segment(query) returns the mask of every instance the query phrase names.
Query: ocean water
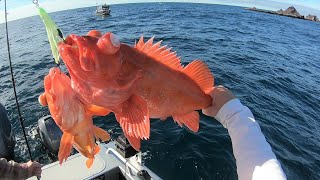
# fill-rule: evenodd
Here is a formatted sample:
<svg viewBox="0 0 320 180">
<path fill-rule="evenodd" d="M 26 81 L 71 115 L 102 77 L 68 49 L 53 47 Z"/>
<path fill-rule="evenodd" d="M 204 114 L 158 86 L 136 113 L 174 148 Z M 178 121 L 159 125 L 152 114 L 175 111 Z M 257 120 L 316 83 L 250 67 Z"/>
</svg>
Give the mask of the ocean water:
<svg viewBox="0 0 320 180">
<path fill-rule="evenodd" d="M 93 7 L 64 11 L 51 14 L 65 35 L 72 34 L 85 35 L 90 29 L 97 29 L 103 32 L 114 32 L 123 43 L 133 44 L 142 34 L 148 38 L 154 36 L 165 44 L 172 47 L 182 58 L 184 65 L 195 59 L 202 59 L 208 64 L 215 77 L 216 84 L 228 87 L 247 106 L 252 110 L 266 138 L 283 167 L 288 179 L 320 179 L 320 58 L 320 23 L 249 11 L 240 7 L 200 4 L 168 3 L 153 3 L 149 4 L 137 4 L 111 5 L 112 16 L 104 18 L 95 16 Z M 236 165 L 228 132 L 214 119 L 201 115 L 200 129 L 199 133 L 193 133 L 185 128 L 181 128 L 170 119 L 164 122 L 157 120 L 151 121 L 151 138 L 142 144 L 143 158 L 146 165 L 164 179 L 237 179 Z M 38 138 L 34 137 L 32 132 L 36 129 L 38 119 L 49 112 L 38 104 L 37 97 L 43 90 L 43 78 L 54 65 L 44 27 L 39 17 L 30 17 L 9 23 L 9 34 L 14 72 L 20 104 L 33 156 L 43 163 L 50 163 L 50 158 L 42 148 Z M 18 121 L 8 65 L 4 24 L 0 24 L 0 101 L 7 109 L 17 140 L 15 151 L 17 161 L 28 161 L 27 150 Z M 120 127 L 112 115 L 105 117 L 95 118 L 95 124 L 109 131 L 115 139 L 121 132 Z"/>
</svg>

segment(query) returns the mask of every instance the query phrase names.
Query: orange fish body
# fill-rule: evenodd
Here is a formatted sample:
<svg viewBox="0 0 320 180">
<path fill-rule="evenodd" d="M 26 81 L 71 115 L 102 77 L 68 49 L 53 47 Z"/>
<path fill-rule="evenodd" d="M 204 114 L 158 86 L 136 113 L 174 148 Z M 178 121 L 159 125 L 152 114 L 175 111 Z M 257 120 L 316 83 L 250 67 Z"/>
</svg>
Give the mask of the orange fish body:
<svg viewBox="0 0 320 180">
<path fill-rule="evenodd" d="M 210 106 L 212 100 L 210 96 L 205 93 L 205 92 L 210 90 L 213 86 L 213 78 L 210 72 L 207 68 L 204 63 L 198 60 L 194 61 L 186 67 L 178 66 L 178 65 L 171 67 L 164 63 L 156 60 L 156 58 L 144 55 L 144 51 L 139 51 L 140 48 L 136 49 L 122 43 L 121 50 L 125 54 L 123 66 L 127 66 L 124 71 L 129 74 L 130 70 L 134 72 L 138 69 L 142 71 L 141 79 L 139 79 L 133 93 L 143 97 L 143 98 L 147 100 L 149 113 L 151 118 L 161 118 L 170 116 L 183 115 L 187 114 L 195 110 L 204 108 Z M 195 78 L 199 78 L 199 85 L 193 78 L 194 74 Z M 200 77 L 197 77 L 197 71 L 199 71 Z M 178 58 L 174 56 L 170 59 Z M 196 73 L 192 74 L 193 69 Z M 178 59 L 174 60 L 179 63 Z"/>
<path fill-rule="evenodd" d="M 84 104 L 80 97 L 71 87 L 71 81 L 69 77 L 61 72 L 59 68 L 52 68 L 49 73 L 45 78 L 44 83 L 45 92 L 39 96 L 39 102 L 44 106 L 48 105 L 51 114 L 57 125 L 59 126 L 63 133 L 60 144 L 58 157 L 59 157 L 60 164 L 65 160 L 66 160 L 70 153 L 73 145 L 74 145 L 76 149 L 88 158 L 87 167 L 89 167 L 93 164 L 94 155 L 98 153 L 99 147 L 95 143 L 95 138 L 99 138 L 105 141 L 106 140 L 110 139 L 109 134 L 103 130 L 93 125 L 92 120 L 93 114 L 105 115 L 109 113 L 109 112 L 93 105 Z"/>
<path fill-rule="evenodd" d="M 94 30 L 89 32 L 87 36 L 82 36 L 71 35 L 66 38 L 65 42 L 59 44 L 59 52 L 67 67 L 72 80 L 71 84 L 74 90 L 80 94 L 88 103 L 108 109 L 115 113 L 117 121 L 119 122 L 126 136 L 135 149 L 140 149 L 140 139 L 145 139 L 149 138 L 150 132 L 150 125 L 149 118 L 165 118 L 172 115 L 174 119 L 179 125 L 185 125 L 194 132 L 198 131 L 199 127 L 199 114 L 196 110 L 210 106 L 212 101 L 211 97 L 207 94 L 214 85 L 214 79 L 209 69 L 206 64 L 199 60 L 195 60 L 185 67 L 180 64 L 180 59 L 165 46 L 160 47 L 160 42 L 153 44 L 153 38 L 145 43 L 142 37 L 134 48 L 121 43 L 114 34 L 110 33 L 103 35 L 99 32 Z"/>
</svg>

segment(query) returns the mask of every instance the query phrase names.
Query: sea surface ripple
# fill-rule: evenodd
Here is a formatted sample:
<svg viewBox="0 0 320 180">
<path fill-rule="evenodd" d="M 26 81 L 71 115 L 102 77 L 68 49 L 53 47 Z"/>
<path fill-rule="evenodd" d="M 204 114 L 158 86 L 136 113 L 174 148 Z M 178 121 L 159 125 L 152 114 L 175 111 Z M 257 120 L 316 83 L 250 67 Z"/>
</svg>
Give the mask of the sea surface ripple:
<svg viewBox="0 0 320 180">
<path fill-rule="evenodd" d="M 93 7 L 58 12 L 51 15 L 66 35 L 73 33 L 83 35 L 93 28 L 105 32 L 113 32 L 124 42 L 132 45 L 142 34 L 147 38 L 153 37 L 176 50 L 184 65 L 195 59 L 202 59 L 208 64 L 215 77 L 216 84 L 229 87 L 241 101 L 252 110 L 261 128 L 277 157 L 280 161 L 288 179 L 320 179 L 320 59 L 320 23 L 249 11 L 241 7 L 201 4 L 168 3 L 111 5 L 112 16 L 104 18 L 95 16 Z M 143 142 L 144 161 L 146 165 L 164 179 L 237 179 L 236 165 L 232 150 L 232 145 L 227 130 L 214 119 L 201 115 L 200 129 L 199 133 L 193 133 L 185 128 L 181 128 L 171 120 L 163 122 L 159 120 L 151 121 L 151 139 Z M 33 155 L 44 163 L 49 163 L 50 159 L 45 153 L 38 138 L 34 137 L 32 132 L 36 129 L 38 119 L 49 112 L 38 104 L 37 97 L 43 90 L 43 79 L 50 67 L 54 66 L 44 26 L 38 16 L 14 21 L 9 23 L 9 34 L 14 72 L 22 112 Z M 18 119 L 9 72 L 4 24 L 0 24 L 0 102 L 6 106 L 17 140 L 15 151 L 17 161 L 24 161 L 28 160 L 27 151 Z M 110 132 L 115 139 L 122 131 L 112 115 L 105 117 L 95 118 L 95 123 Z"/>
</svg>

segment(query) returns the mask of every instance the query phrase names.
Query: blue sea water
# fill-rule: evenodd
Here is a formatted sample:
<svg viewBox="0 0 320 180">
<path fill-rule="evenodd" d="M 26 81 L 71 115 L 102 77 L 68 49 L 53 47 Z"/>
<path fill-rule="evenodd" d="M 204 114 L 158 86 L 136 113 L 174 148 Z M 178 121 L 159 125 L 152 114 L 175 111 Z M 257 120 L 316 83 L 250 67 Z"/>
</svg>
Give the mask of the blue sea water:
<svg viewBox="0 0 320 180">
<path fill-rule="evenodd" d="M 182 62 L 186 64 L 195 59 L 202 59 L 208 64 L 215 77 L 216 84 L 228 87 L 247 106 L 252 110 L 275 154 L 280 161 L 288 179 L 320 179 L 320 59 L 320 23 L 249 11 L 241 7 L 201 4 L 167 3 L 153 3 L 149 4 L 137 4 L 111 5 L 112 16 L 104 18 L 95 16 L 93 7 L 64 11 L 51 14 L 53 18 L 61 28 L 65 35 L 73 33 L 83 35 L 93 28 L 105 32 L 114 32 L 123 43 L 133 44 L 142 34 L 148 38 L 154 36 L 175 50 L 182 58 Z M 142 143 L 145 164 L 164 179 L 237 179 L 236 165 L 228 132 L 217 121 L 201 114 L 200 130 L 197 134 L 180 127 L 171 120 L 164 121 L 156 120 L 151 121 L 151 139 Z M 20 104 L 28 136 L 31 143 L 32 155 L 44 163 L 49 163 L 38 139 L 31 134 L 36 128 L 38 118 L 48 113 L 47 109 L 38 104 L 37 97 L 43 90 L 43 78 L 54 65 L 44 27 L 39 17 L 30 17 L 9 23 L 9 34 L 14 72 Z M 0 102 L 6 106 L 17 140 L 15 151 L 17 161 L 24 161 L 28 160 L 27 151 L 18 119 L 9 72 L 4 24 L 0 24 Z M 95 118 L 95 124 L 109 131 L 115 139 L 122 131 L 114 118 L 111 116 Z"/>
</svg>

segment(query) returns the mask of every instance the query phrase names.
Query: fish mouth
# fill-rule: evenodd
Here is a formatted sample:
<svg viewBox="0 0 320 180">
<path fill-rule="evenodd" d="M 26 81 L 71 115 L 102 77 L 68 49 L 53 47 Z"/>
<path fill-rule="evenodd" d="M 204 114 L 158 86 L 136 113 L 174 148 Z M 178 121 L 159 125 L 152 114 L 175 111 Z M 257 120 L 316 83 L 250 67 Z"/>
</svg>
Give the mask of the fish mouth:
<svg viewBox="0 0 320 180">
<path fill-rule="evenodd" d="M 64 45 L 70 45 L 68 46 L 78 47 L 82 45 L 84 45 L 88 43 L 90 44 L 94 44 L 97 43 L 98 39 L 97 37 L 89 36 L 88 35 L 82 36 L 78 36 L 74 34 L 72 34 L 68 36 L 67 37 L 63 42 Z"/>
<path fill-rule="evenodd" d="M 73 36 L 66 36 L 68 37 L 64 40 L 64 44 L 70 45 L 71 46 L 75 43 L 72 37 Z"/>
<path fill-rule="evenodd" d="M 70 74 L 70 71 L 81 71 L 82 68 L 78 68 L 81 67 L 81 60 L 80 60 L 82 55 L 81 50 L 82 52 L 82 42 L 78 42 L 81 37 L 79 37 L 73 34 L 67 36 L 65 40 L 58 45 L 60 55 L 63 61 L 67 67 Z"/>
<path fill-rule="evenodd" d="M 70 48 L 77 49 L 80 54 L 79 50 L 84 50 L 89 47 L 94 47 L 98 48 L 101 52 L 107 55 L 112 55 L 116 53 L 120 49 L 121 43 L 117 36 L 114 34 L 109 32 L 104 35 L 100 37 L 98 36 L 92 36 L 88 35 L 84 36 L 78 36 L 74 34 L 69 35 L 63 42 L 61 42 L 63 48 L 67 48 L 66 47 Z"/>
<path fill-rule="evenodd" d="M 91 76 L 106 77 L 113 77 L 119 70 L 121 66 L 121 55 L 120 51 L 121 44 L 118 38 L 112 33 L 109 32 L 104 35 L 100 37 L 88 35 L 82 36 L 78 36 L 74 34 L 67 36 L 65 40 L 59 44 L 59 49 L 60 55 L 66 65 L 67 65 L 69 72 L 72 71 L 77 77 L 81 77 L 81 79 L 88 79 L 87 75 Z"/>
<path fill-rule="evenodd" d="M 90 54 L 87 53 L 93 52 L 94 47 L 98 40 L 97 38 L 89 36 L 78 36 L 74 34 L 72 34 L 68 36 L 67 37 L 60 45 L 60 47 L 59 51 L 61 51 L 61 55 L 62 59 L 65 55 L 66 58 L 68 56 L 75 60 L 75 59 L 79 60 L 83 58 L 89 59 L 88 58 L 92 59 L 91 58 L 93 57 L 86 57 Z"/>
<path fill-rule="evenodd" d="M 64 41 L 59 44 L 58 49 L 59 47 L 59 52 L 63 60 L 65 60 L 71 57 L 72 59 L 76 59 L 79 58 L 80 53 L 80 49 L 81 45 L 79 42 L 79 37 L 76 37 L 78 36 L 72 34 L 72 35 L 67 36 L 67 37 Z M 66 64 L 66 61 L 65 62 Z"/>
<path fill-rule="evenodd" d="M 67 37 L 63 42 L 62 44 L 70 47 L 74 47 L 78 48 L 79 47 L 78 40 L 77 42 L 78 37 L 77 36 L 72 34 L 72 35 L 67 36 Z"/>
</svg>

